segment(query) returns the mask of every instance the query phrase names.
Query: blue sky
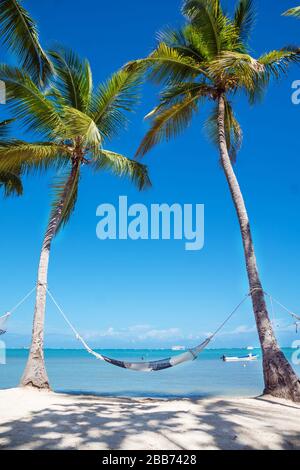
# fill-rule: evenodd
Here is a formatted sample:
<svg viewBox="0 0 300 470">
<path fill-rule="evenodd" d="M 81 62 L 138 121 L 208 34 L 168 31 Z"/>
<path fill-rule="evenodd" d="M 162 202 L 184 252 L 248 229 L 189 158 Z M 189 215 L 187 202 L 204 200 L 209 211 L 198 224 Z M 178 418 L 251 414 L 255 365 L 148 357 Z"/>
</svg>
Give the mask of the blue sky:
<svg viewBox="0 0 300 470">
<path fill-rule="evenodd" d="M 190 128 L 177 139 L 154 149 L 145 159 L 150 169 L 153 189 L 140 193 L 126 180 L 120 180 L 106 173 L 95 176 L 87 172 L 83 175 L 77 209 L 68 226 L 54 242 L 49 274 L 49 286 L 79 330 L 97 347 L 161 347 L 176 344 L 194 344 L 208 332 L 213 331 L 245 294 L 248 288 L 238 224 L 225 179 L 219 165 L 217 152 L 208 141 L 201 127 L 207 114 L 204 108 Z M 299 209 L 300 191 L 299 107 L 291 103 L 291 83 L 300 78 L 300 69 L 294 66 L 287 78 L 271 86 L 263 103 L 252 108 L 241 98 L 236 99 L 236 110 L 244 131 L 244 142 L 236 168 L 249 211 L 261 275 L 265 289 L 296 311 L 300 311 L 299 287 L 300 283 L 299 243 L 300 227 Z M 44 47 L 60 43 L 72 48 L 91 62 L 95 83 L 103 80 L 129 60 L 145 56 L 155 46 L 155 33 L 165 26 L 179 26 L 183 20 L 180 14 L 181 0 L 154 0 L 147 2 L 136 0 L 105 2 L 86 0 L 84 8 L 82 2 L 71 0 L 45 0 L 41 2 L 26 0 L 24 4 L 38 22 Z M 21 199 L 0 200 L 1 240 L 0 311 L 8 311 L 35 283 L 39 252 L 49 212 L 52 174 L 35 176 L 25 181 L 25 196 Z M 127 195 L 130 204 L 140 202 L 148 205 L 155 203 L 205 204 L 205 248 L 198 252 L 186 252 L 181 241 L 99 241 L 96 237 L 96 207 L 102 203 L 117 203 L 119 195 Z M 254 55 L 300 41 L 300 23 L 293 19 L 280 17 L 282 12 L 295 2 L 266 0 L 257 2 L 258 16 L 252 46 Z M 147 127 L 143 119 L 156 102 L 158 88 L 145 84 L 141 104 L 132 118 L 130 127 L 110 144 L 110 148 L 132 157 Z M 248 302 L 213 345 L 225 347 L 258 344 L 251 306 Z M 29 341 L 33 310 L 33 298 L 13 317 L 7 338 L 8 346 L 26 346 Z M 49 301 L 47 311 L 47 346 L 73 346 L 68 328 Z M 281 344 L 288 345 L 297 338 L 290 319 L 278 310 L 276 316 L 277 331 Z M 1 50 L 2 59 L 10 60 Z M 2 106 L 1 116 L 6 114 Z"/>
</svg>

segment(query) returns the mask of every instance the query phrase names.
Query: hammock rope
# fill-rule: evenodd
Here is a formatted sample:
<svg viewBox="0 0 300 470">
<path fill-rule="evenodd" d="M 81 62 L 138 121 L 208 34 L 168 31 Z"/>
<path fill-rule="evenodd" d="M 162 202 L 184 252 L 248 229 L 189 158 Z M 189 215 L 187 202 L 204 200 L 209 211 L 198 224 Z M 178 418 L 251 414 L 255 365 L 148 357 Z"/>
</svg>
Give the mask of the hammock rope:
<svg viewBox="0 0 300 470">
<path fill-rule="evenodd" d="M 278 304 L 283 309 L 295 320 L 296 329 L 297 333 L 300 325 L 300 316 L 291 311 L 275 298 L 261 288 L 255 288 L 251 290 L 233 310 L 221 325 L 206 339 L 196 347 L 188 349 L 185 353 L 172 357 L 160 360 L 147 362 L 128 362 L 116 360 L 98 353 L 89 346 L 79 333 L 71 322 L 50 291 L 46 286 L 44 286 L 47 293 L 67 324 L 73 332 L 77 340 L 80 341 L 86 351 L 97 359 L 125 369 L 130 369 L 136 371 L 148 372 L 164 370 L 189 361 L 194 361 L 200 354 L 220 332 L 252 294 L 257 290 L 261 290 L 266 296 L 270 298 L 272 310 L 274 313 L 274 303 Z M 5 325 L 11 315 L 32 295 L 36 288 L 34 287 L 8 312 L 0 318 L 0 335 L 5 334 L 6 332 Z"/>
<path fill-rule="evenodd" d="M 210 343 L 215 337 L 225 326 L 245 302 L 251 294 L 247 294 L 244 298 L 234 309 L 221 325 L 217 329 L 217 330 L 201 343 L 197 346 L 188 350 L 183 354 L 155 361 L 145 362 L 127 362 L 113 359 L 113 358 L 102 355 L 93 350 L 85 341 L 71 322 L 48 288 L 46 286 L 46 290 L 50 298 L 62 316 L 73 332 L 75 336 L 81 343 L 87 352 L 92 355 L 97 359 L 118 367 L 135 371 L 144 372 L 158 371 L 167 369 L 189 361 L 195 361 L 200 354 Z"/>
<path fill-rule="evenodd" d="M 36 288 L 37 287 L 33 287 L 16 305 L 2 316 L 0 318 L 0 335 L 2 335 L 6 333 L 7 331 L 5 327 L 7 322 L 10 317 L 26 300 L 32 295 Z"/>
<path fill-rule="evenodd" d="M 279 301 L 266 291 L 261 288 L 255 288 L 251 290 L 249 295 L 250 295 L 257 290 L 261 290 L 264 294 L 266 296 L 270 299 L 271 308 L 274 319 L 275 322 L 276 318 L 275 315 L 274 302 L 278 305 L 284 310 L 294 319 L 294 323 L 296 327 L 296 333 L 298 333 L 298 329 L 300 328 L 300 316 L 296 314 L 285 306 Z"/>
<path fill-rule="evenodd" d="M 291 316 L 296 320 L 299 322 L 300 322 L 300 316 L 296 314 L 292 311 L 290 310 L 281 303 L 276 299 L 266 292 L 264 292 L 269 298 L 283 309 Z"/>
</svg>

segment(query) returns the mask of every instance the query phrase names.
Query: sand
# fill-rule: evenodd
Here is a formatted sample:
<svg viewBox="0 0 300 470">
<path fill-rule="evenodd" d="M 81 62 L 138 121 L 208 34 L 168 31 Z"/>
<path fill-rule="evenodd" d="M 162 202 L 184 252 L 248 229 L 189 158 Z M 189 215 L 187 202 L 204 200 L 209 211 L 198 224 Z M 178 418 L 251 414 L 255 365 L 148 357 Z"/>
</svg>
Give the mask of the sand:
<svg viewBox="0 0 300 470">
<path fill-rule="evenodd" d="M 33 449 L 128 450 L 162 450 L 265 449 L 300 449 L 300 405 L 270 397 L 260 398 L 211 398 L 195 400 L 184 399 L 170 400 L 111 398 L 60 394 L 20 389 L 0 390 L 0 449 Z"/>
</svg>

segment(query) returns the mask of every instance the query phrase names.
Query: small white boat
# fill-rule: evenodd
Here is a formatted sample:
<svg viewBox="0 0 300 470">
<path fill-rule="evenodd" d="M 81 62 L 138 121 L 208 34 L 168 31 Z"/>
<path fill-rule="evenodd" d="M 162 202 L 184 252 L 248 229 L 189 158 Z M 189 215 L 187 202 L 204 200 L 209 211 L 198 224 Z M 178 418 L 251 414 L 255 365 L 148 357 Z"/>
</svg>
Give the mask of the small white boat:
<svg viewBox="0 0 300 470">
<path fill-rule="evenodd" d="M 258 355 L 254 355 L 250 354 L 249 355 L 241 357 L 237 357 L 223 356 L 222 359 L 225 362 L 246 362 L 255 361 L 257 360 L 259 356 Z"/>
<path fill-rule="evenodd" d="M 172 349 L 172 351 L 185 351 L 186 349 L 186 347 L 184 346 L 173 346 Z"/>
</svg>

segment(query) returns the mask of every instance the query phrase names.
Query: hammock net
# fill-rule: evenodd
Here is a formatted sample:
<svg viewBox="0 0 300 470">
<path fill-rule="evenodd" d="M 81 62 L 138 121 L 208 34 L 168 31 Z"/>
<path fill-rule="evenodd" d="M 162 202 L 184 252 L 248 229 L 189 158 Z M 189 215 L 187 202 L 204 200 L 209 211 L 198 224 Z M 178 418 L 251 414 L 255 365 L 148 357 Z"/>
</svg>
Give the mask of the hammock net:
<svg viewBox="0 0 300 470">
<path fill-rule="evenodd" d="M 172 357 L 160 360 L 147 362 L 127 362 L 118 360 L 99 354 L 87 346 L 83 339 L 79 337 L 79 341 L 81 341 L 87 352 L 91 354 L 98 359 L 106 362 L 117 367 L 134 371 L 141 372 L 154 372 L 163 370 L 171 368 L 189 361 L 194 361 L 199 355 L 208 345 L 213 338 L 208 338 L 202 343 L 198 346 L 185 352 L 185 353 Z"/>
</svg>

